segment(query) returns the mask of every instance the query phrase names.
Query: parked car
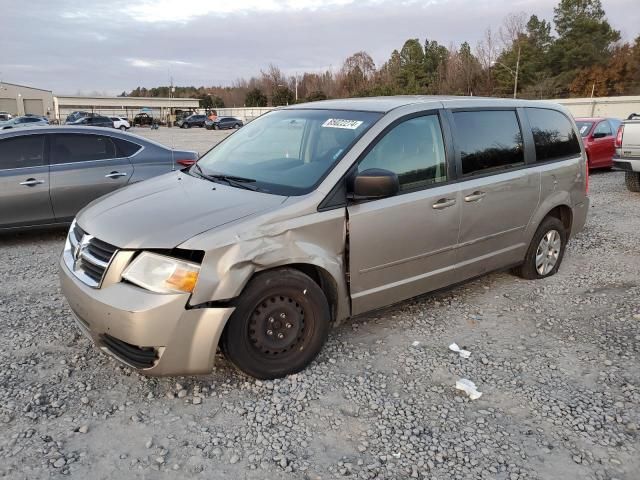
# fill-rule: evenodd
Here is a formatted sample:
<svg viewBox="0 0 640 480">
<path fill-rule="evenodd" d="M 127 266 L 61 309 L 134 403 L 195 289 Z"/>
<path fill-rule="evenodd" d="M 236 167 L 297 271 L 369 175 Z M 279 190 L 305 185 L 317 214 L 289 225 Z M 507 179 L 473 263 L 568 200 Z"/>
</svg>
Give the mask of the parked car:
<svg viewBox="0 0 640 480">
<path fill-rule="evenodd" d="M 110 119 L 113 123 L 113 127 L 122 131 L 126 131 L 130 128 L 130 124 L 128 120 L 126 118 L 120 117 L 109 117 Z"/>
<path fill-rule="evenodd" d="M 71 124 L 81 118 L 93 116 L 94 114 L 90 112 L 84 111 L 74 111 L 66 117 L 65 122 L 65 124 Z"/>
<path fill-rule="evenodd" d="M 9 129 L 27 127 L 48 125 L 50 123 L 46 118 L 38 116 L 21 116 L 19 117 L 15 117 L 9 120 L 4 122 L 0 122 L 0 129 L 5 130 Z"/>
<path fill-rule="evenodd" d="M 219 117 L 214 120 L 206 119 L 205 123 L 205 127 L 210 130 L 225 129 L 236 129 L 240 128 L 244 125 L 242 120 L 234 117 Z"/>
<path fill-rule="evenodd" d="M 4 111 L 0 111 L 0 122 L 2 122 L 10 120 L 13 116 L 8 112 Z"/>
<path fill-rule="evenodd" d="M 154 120 L 152 116 L 146 113 L 139 113 L 134 117 L 133 121 L 133 125 L 134 127 L 139 126 L 149 126 L 153 124 Z"/>
<path fill-rule="evenodd" d="M 625 183 L 628 190 L 634 192 L 640 192 L 640 115 L 630 116 L 631 120 L 625 120 L 618 129 L 615 142 L 616 151 L 616 155 L 614 159 L 614 167 L 625 172 Z"/>
<path fill-rule="evenodd" d="M 576 118 L 575 121 L 583 141 L 587 155 L 589 167 L 590 169 L 601 168 L 611 168 L 613 165 L 613 157 L 615 153 L 615 135 L 622 121 L 612 118 L 605 118 L 598 117 L 594 118 Z"/>
<path fill-rule="evenodd" d="M 0 132 L 0 230 L 70 223 L 77 212 L 91 201 L 118 188 L 193 164 L 197 158 L 197 153 L 188 151 L 174 151 L 157 143 L 132 135 L 102 128 L 61 126 L 55 127 L 24 128 Z"/>
<path fill-rule="evenodd" d="M 194 114 L 187 117 L 176 122 L 180 128 L 190 128 L 195 126 L 200 127 L 204 127 L 207 119 L 205 115 Z"/>
<path fill-rule="evenodd" d="M 82 117 L 73 122 L 67 124 L 73 126 L 82 126 L 103 127 L 114 128 L 114 122 L 108 117 L 97 115 L 93 115 L 86 117 Z"/>
<path fill-rule="evenodd" d="M 280 377 L 303 369 L 318 355 L 333 323 L 493 271 L 513 267 L 524 279 L 543 279 L 558 272 L 568 239 L 583 229 L 589 204 L 587 162 L 575 125 L 566 108 L 550 103 L 517 100 L 437 97 L 391 97 L 336 100 L 291 106 L 265 114 L 210 150 L 193 167 L 132 186 L 94 203 L 79 213 L 69 233 L 60 266 L 61 286 L 80 328 L 100 349 L 148 375 L 179 375 L 211 372 L 217 347 L 244 373 L 260 378 Z"/>
</svg>

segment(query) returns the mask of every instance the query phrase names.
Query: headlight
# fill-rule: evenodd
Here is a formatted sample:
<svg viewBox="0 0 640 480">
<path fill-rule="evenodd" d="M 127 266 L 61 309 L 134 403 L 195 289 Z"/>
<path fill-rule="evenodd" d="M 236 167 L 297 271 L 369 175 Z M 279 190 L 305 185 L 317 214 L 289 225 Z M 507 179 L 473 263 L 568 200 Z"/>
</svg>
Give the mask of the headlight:
<svg viewBox="0 0 640 480">
<path fill-rule="evenodd" d="M 130 282 L 148 290 L 159 293 L 191 293 L 196 285 L 200 269 L 200 265 L 190 262 L 148 252 L 142 252 L 125 270 L 122 277 Z"/>
</svg>

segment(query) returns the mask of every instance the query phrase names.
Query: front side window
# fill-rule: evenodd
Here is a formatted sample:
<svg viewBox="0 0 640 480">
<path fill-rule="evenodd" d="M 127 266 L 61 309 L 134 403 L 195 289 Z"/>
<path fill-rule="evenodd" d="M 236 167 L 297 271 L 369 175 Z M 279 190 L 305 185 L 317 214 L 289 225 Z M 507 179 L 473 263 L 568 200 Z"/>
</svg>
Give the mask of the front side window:
<svg viewBox="0 0 640 480">
<path fill-rule="evenodd" d="M 0 170 L 41 166 L 44 165 L 44 135 L 26 135 L 24 136 L 16 137 L 0 140 Z"/>
<path fill-rule="evenodd" d="M 108 137 L 100 135 L 82 134 L 57 134 L 53 136 L 51 144 L 51 164 L 71 163 L 116 158 L 116 149 L 112 140 Z"/>
<path fill-rule="evenodd" d="M 606 120 L 599 123 L 594 131 L 594 135 L 603 136 L 601 137 L 611 136 L 612 134 L 612 130 L 610 125 L 608 121 L 607 122 Z"/>
<path fill-rule="evenodd" d="M 444 144 L 439 120 L 437 115 L 427 115 L 406 120 L 393 127 L 367 154 L 357 167 L 359 172 L 374 168 L 390 170 L 398 175 L 401 191 L 405 191 L 417 189 L 436 183 L 446 181 L 447 177 Z"/>
<path fill-rule="evenodd" d="M 536 154 L 536 158 L 538 162 L 564 158 L 572 156 L 579 155 L 581 151 L 577 136 L 569 119 L 561 113 L 555 110 L 538 108 L 526 108 L 527 114 L 532 131 L 534 139 Z"/>
<path fill-rule="evenodd" d="M 457 135 L 456 142 L 459 146 L 461 158 L 463 175 L 476 174 L 481 174 L 494 169 L 502 169 L 524 164 L 524 153 L 522 136 L 516 112 L 511 110 L 487 110 L 485 111 L 462 111 L 453 113 Z"/>
<path fill-rule="evenodd" d="M 221 174 L 252 179 L 251 184 L 262 191 L 282 195 L 300 195 L 310 192 L 330 171 L 355 142 L 381 117 L 381 113 L 332 110 L 285 109 L 270 112 L 253 121 L 217 145 L 200 159 L 197 165 L 205 175 Z M 199 171 L 196 167 L 190 171 L 197 176 Z"/>
</svg>

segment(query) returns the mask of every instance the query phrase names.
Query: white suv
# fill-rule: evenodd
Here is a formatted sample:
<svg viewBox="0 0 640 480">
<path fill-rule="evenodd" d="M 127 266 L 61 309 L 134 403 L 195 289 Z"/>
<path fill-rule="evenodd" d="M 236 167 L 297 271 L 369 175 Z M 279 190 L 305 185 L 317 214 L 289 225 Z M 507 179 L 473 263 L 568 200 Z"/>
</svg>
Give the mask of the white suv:
<svg viewBox="0 0 640 480">
<path fill-rule="evenodd" d="M 126 118 L 118 117 L 108 117 L 113 121 L 114 127 L 114 128 L 119 129 L 122 131 L 126 131 L 130 128 L 130 124 L 128 120 Z"/>
</svg>

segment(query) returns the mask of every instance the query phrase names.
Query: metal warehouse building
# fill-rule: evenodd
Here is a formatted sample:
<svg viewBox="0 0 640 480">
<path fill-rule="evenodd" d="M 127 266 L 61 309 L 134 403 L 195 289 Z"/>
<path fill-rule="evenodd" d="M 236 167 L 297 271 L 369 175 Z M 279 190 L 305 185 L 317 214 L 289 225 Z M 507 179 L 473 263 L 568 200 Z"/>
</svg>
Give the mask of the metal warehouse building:
<svg viewBox="0 0 640 480">
<path fill-rule="evenodd" d="M 52 119 L 54 118 L 54 99 L 52 91 L 14 84 L 1 82 L 0 85 L 0 111 L 5 111 L 15 116 L 18 115 L 32 114 L 46 116 Z"/>
</svg>

